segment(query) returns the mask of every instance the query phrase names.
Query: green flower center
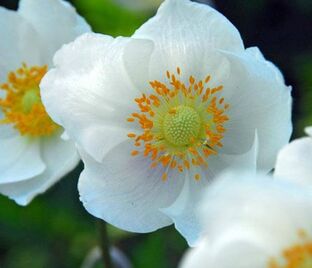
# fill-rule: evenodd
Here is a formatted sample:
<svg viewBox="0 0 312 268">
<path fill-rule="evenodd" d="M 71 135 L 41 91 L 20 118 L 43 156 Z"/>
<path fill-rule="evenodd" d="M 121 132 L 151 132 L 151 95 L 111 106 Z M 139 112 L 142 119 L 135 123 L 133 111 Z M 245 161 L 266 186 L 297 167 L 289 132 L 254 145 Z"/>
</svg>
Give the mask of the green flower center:
<svg viewBox="0 0 312 268">
<path fill-rule="evenodd" d="M 25 113 L 29 113 L 32 109 L 33 105 L 40 103 L 41 103 L 41 100 L 38 91 L 39 93 L 39 88 L 33 88 L 35 89 L 27 90 L 22 99 L 22 108 Z"/>
<path fill-rule="evenodd" d="M 200 117 L 197 111 L 190 107 L 186 106 L 178 106 L 178 107 L 171 109 L 169 113 L 167 113 L 164 119 L 163 124 L 163 131 L 165 139 L 172 144 L 176 146 L 184 146 L 190 144 L 192 139 L 196 138 L 199 134 L 201 123 Z"/>
<path fill-rule="evenodd" d="M 0 111 L 4 114 L 4 118 L 0 120 L 0 125 L 5 124 L 11 124 L 18 130 L 21 135 L 26 135 L 30 137 L 38 137 L 51 135 L 60 127 L 54 123 L 47 113 L 41 101 L 40 94 L 39 85 L 42 78 L 47 72 L 47 66 L 35 66 L 29 67 L 24 63 L 22 63 L 22 67 L 16 70 L 8 73 L 7 82 L 3 84 L 0 84 L 0 91 L 5 91 L 5 97 L 0 99 Z"/>
</svg>

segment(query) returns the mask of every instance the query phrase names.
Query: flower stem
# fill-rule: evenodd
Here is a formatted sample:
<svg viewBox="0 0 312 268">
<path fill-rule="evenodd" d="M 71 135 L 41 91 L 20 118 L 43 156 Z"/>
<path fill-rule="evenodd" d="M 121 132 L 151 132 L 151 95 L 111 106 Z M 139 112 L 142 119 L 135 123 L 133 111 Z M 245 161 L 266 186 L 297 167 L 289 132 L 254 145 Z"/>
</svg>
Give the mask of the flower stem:
<svg viewBox="0 0 312 268">
<path fill-rule="evenodd" d="M 107 228 L 107 224 L 105 221 L 101 220 L 97 220 L 97 226 L 100 237 L 99 240 L 102 255 L 103 265 L 104 263 L 104 268 L 114 268 L 113 265 L 110 253 L 110 244 L 108 236 Z"/>
</svg>

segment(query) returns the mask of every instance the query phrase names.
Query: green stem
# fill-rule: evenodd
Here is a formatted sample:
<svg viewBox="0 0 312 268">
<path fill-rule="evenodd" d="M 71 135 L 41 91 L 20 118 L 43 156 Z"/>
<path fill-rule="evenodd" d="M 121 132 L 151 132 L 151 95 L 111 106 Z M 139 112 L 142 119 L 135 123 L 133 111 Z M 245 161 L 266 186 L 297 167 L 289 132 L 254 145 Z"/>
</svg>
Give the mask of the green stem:
<svg viewBox="0 0 312 268">
<path fill-rule="evenodd" d="M 107 228 L 107 224 L 105 221 L 101 220 L 97 220 L 97 224 L 98 230 L 100 237 L 99 241 L 102 254 L 103 264 L 104 264 L 104 268 L 114 268 L 113 266 L 111 257 L 110 252 L 110 244 L 108 236 Z"/>
</svg>

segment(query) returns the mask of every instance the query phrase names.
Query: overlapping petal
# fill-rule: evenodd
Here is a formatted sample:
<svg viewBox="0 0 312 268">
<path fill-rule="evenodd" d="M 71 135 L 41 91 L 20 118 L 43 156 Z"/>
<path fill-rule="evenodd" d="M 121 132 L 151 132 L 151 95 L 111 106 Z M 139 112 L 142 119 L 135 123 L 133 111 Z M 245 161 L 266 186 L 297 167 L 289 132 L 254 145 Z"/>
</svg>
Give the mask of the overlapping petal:
<svg viewBox="0 0 312 268">
<path fill-rule="evenodd" d="M 165 168 L 150 168 L 151 160 L 140 156 L 129 158 L 129 152 L 132 146 L 131 142 L 127 141 L 120 144 L 107 153 L 102 163 L 99 163 L 87 155 L 82 152 L 82 158 L 85 164 L 85 168 L 80 177 L 78 186 L 81 200 L 86 208 L 91 214 L 125 230 L 137 232 L 150 232 L 165 226 L 172 224 L 172 220 L 159 210 L 162 208 L 167 207 L 173 203 L 181 191 L 185 178 L 173 171 L 168 174 L 169 179 L 165 181 L 160 179 Z"/>
<path fill-rule="evenodd" d="M 224 137 L 224 145 L 222 151 L 229 153 L 239 153 L 246 150 L 246 146 L 252 142 L 254 132 L 257 128 L 259 143 L 258 168 L 265 171 L 272 169 L 279 149 L 288 142 L 292 131 L 291 114 L 291 101 L 290 88 L 285 86 L 279 71 L 274 65 L 263 59 L 259 59 L 249 53 L 233 53 L 225 51 L 220 51 L 226 58 L 229 64 L 227 76 L 223 76 L 222 83 L 225 88 L 222 95 L 230 105 L 228 113 L 230 119 L 226 125 L 227 131 Z"/>
<path fill-rule="evenodd" d="M 220 177 L 215 184 L 208 189 L 201 205 L 200 213 L 204 227 L 206 238 L 198 249 L 194 249 L 186 258 L 181 267 L 206 267 L 201 265 L 209 262 L 211 268 L 231 268 L 254 267 L 265 268 L 273 258 L 279 259 L 282 255 L 283 251 L 293 245 L 297 245 L 305 241 L 302 237 L 304 232 L 309 238 L 311 234 L 312 208 L 312 196 L 310 191 L 287 182 L 283 182 L 263 175 L 256 176 L 246 173 L 228 172 Z"/>
<path fill-rule="evenodd" d="M 22 62 L 26 62 L 33 65 L 43 64 L 41 57 L 40 52 L 43 46 L 42 42 L 39 35 L 31 24 L 27 22 L 24 18 L 15 12 L 4 8 L 0 7 L 0 31 L 2 38 L 0 44 L 0 84 L 5 82 L 7 78 L 8 72 L 12 71 L 20 67 Z"/>
<path fill-rule="evenodd" d="M 312 127 L 310 126 L 305 128 L 305 132 L 311 137 L 312 137 Z"/>
<path fill-rule="evenodd" d="M 60 138 L 60 134 L 50 138 L 42 140 L 40 155 L 46 166 L 43 172 L 40 173 L 27 179 L 22 176 L 23 180 L 10 182 L 7 181 L 0 184 L 0 192 L 8 196 L 20 205 L 26 205 L 30 203 L 35 196 L 44 192 L 74 168 L 78 163 L 80 158 L 74 145 L 71 141 L 65 141 Z M 26 157 L 31 161 L 35 158 L 31 155 Z"/>
<path fill-rule="evenodd" d="M 41 52 L 45 60 L 49 60 L 44 64 L 52 64 L 52 59 L 55 52 L 63 45 L 73 40 L 80 35 L 91 30 L 90 27 L 83 18 L 78 15 L 73 7 L 68 3 L 61 0 L 47 0 L 43 1 L 33 0 L 21 0 L 19 5 L 18 14 L 21 16 L 32 25 L 40 36 L 42 41 L 44 42 L 44 47 Z"/>
<path fill-rule="evenodd" d="M 267 176 L 261 175 L 256 176 L 246 173 L 232 173 L 230 172 L 218 178 L 217 183 L 209 188 L 204 200 L 211 200 L 207 202 L 204 201 L 201 210 L 203 221 L 210 239 L 215 239 L 220 231 L 227 228 L 231 225 L 252 224 L 254 228 L 264 231 L 270 228 L 269 231 L 276 232 L 275 237 L 283 238 L 283 232 L 288 233 L 292 236 L 297 236 L 291 231 L 295 226 L 298 231 L 300 228 L 310 230 L 309 224 L 312 214 L 304 212 L 312 210 L 312 203 L 308 201 L 312 198 L 311 193 L 307 190 L 287 182 L 279 181 Z"/>
<path fill-rule="evenodd" d="M 275 170 L 274 174 L 276 178 L 281 178 L 303 186 L 310 187 L 312 186 L 312 137 L 310 136 L 308 137 L 301 138 L 293 141 L 289 144 L 282 148 L 278 155 L 276 163 Z M 309 133 L 309 130 L 306 132 Z"/>
<path fill-rule="evenodd" d="M 184 268 L 189 268 L 193 267 L 200 268 L 251 268 L 249 267 L 258 268 L 268 268 L 264 265 L 267 261 L 266 249 L 254 243 L 254 238 L 259 236 L 248 230 L 244 230 L 237 228 L 232 228 L 229 232 L 225 232 L 219 236 L 218 246 L 210 244 L 208 240 L 202 240 L 200 244 L 194 249 L 187 252 L 183 258 L 179 267 Z"/>
<path fill-rule="evenodd" d="M 26 138 L 22 138 L 19 136 L 14 136 L 12 137 L 0 138 L 0 160 L 1 158 L 0 167 L 0 193 L 1 191 L 1 185 L 7 183 L 12 183 L 21 181 L 36 176 L 44 171 L 46 167 L 46 165 L 40 155 L 40 141 L 33 141 Z"/>
<path fill-rule="evenodd" d="M 131 127 L 126 120 L 130 113 L 137 110 L 133 100 L 141 91 L 136 86 L 139 80 L 137 71 L 133 70 L 130 77 L 125 68 L 125 64 L 131 65 L 132 69 L 135 64 L 140 63 L 139 70 L 144 70 L 148 62 L 153 45 L 150 41 L 121 38 L 114 39 L 106 36 L 91 34 L 86 34 L 62 49 L 56 54 L 55 59 L 56 68 L 49 72 L 41 82 L 42 98 L 47 110 L 55 121 L 64 126 L 69 136 L 73 137 L 80 146 L 99 162 L 108 151 L 121 142 L 127 139 L 127 133 L 131 132 Z M 77 53 L 81 56 L 76 57 Z"/>
<path fill-rule="evenodd" d="M 156 48 L 151 60 L 150 73 L 150 79 L 155 79 L 159 80 L 160 76 L 167 70 L 174 71 L 178 65 L 184 73 L 196 75 L 197 73 L 201 73 L 201 69 L 206 63 L 203 58 L 205 51 L 210 51 L 216 49 L 221 49 L 238 52 L 244 49 L 243 43 L 239 33 L 235 27 L 221 14 L 214 9 L 206 5 L 196 3 L 186 0 L 167 0 L 160 7 L 156 15 L 138 29 L 133 36 L 135 38 L 140 38 L 153 40 Z"/>
</svg>

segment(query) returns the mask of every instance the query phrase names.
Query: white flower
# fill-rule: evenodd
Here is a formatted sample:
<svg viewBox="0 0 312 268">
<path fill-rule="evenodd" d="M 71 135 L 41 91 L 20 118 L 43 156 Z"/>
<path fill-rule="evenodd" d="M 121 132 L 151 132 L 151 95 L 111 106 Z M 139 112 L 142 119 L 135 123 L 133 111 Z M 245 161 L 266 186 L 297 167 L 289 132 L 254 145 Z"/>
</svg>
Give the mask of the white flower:
<svg viewBox="0 0 312 268">
<path fill-rule="evenodd" d="M 231 166 L 254 169 L 257 163 L 258 169 L 268 171 L 273 167 L 277 152 L 288 140 L 291 132 L 290 109 L 290 89 L 285 86 L 282 75 L 273 64 L 265 60 L 257 48 L 245 49 L 238 31 L 227 19 L 211 7 L 184 0 L 167 0 L 161 5 L 156 16 L 146 23 L 130 38 L 115 38 L 94 34 L 86 34 L 57 52 L 54 61 L 56 68 L 48 72 L 41 84 L 43 102 L 52 118 L 66 129 L 67 134 L 79 145 L 85 168 L 79 180 L 79 189 L 82 202 L 90 213 L 122 229 L 137 232 L 150 232 L 173 223 L 192 245 L 199 235 L 198 222 L 193 209 L 196 205 L 201 191 L 219 172 Z"/>
<path fill-rule="evenodd" d="M 281 149 L 278 155 L 274 174 L 277 178 L 280 177 L 284 178 L 286 180 L 292 181 L 296 183 L 300 183 L 302 186 L 306 186 L 311 187 L 312 183 L 312 127 L 307 127 L 305 130 L 309 137 L 304 137 L 293 141 L 285 146 Z"/>
<path fill-rule="evenodd" d="M 223 174 L 207 191 L 200 210 L 202 219 L 206 232 L 206 238 L 202 240 L 198 248 L 190 250 L 182 262 L 181 268 L 289 268 L 312 268 L 312 191 L 296 184 L 280 180 L 274 180 L 270 177 L 262 175 L 257 176 L 245 173 L 231 173 Z"/>
<path fill-rule="evenodd" d="M 74 8 L 65 2 L 58 0 L 21 0 L 18 11 L 11 11 L 0 7 L 0 30 L 2 38 L 0 44 L 0 160 L 0 193 L 6 195 L 21 205 L 26 205 L 37 195 L 43 192 L 78 164 L 79 158 L 73 142 L 61 139 L 62 128 L 54 123 L 47 114 L 41 102 L 39 87 L 40 80 L 47 71 L 52 62 L 53 55 L 63 44 L 73 40 L 77 36 L 91 30 L 86 22 L 78 16 Z"/>
</svg>

